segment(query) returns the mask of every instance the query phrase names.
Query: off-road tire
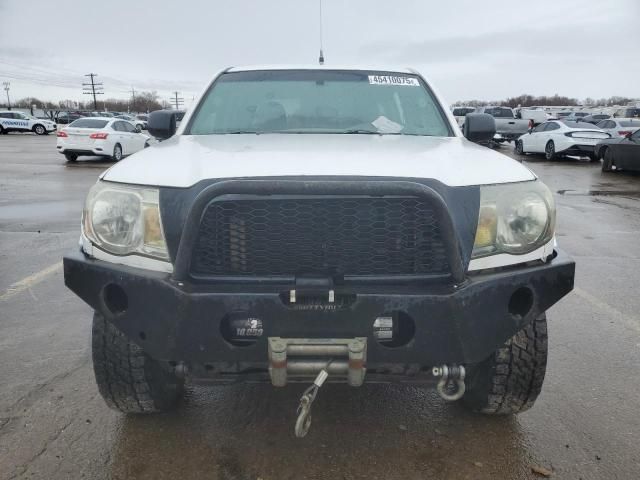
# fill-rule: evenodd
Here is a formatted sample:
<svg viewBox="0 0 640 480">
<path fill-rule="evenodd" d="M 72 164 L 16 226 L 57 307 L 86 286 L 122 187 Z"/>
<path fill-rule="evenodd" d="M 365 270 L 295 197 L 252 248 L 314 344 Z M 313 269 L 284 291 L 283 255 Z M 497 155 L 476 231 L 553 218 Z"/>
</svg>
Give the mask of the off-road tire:
<svg viewBox="0 0 640 480">
<path fill-rule="evenodd" d="M 555 151 L 555 145 L 553 141 L 548 141 L 545 147 L 545 157 L 547 161 L 552 161 L 556 159 L 557 155 Z"/>
<path fill-rule="evenodd" d="M 75 162 L 77 159 L 78 155 L 73 153 L 65 153 L 64 155 L 66 160 L 69 162 Z"/>
<path fill-rule="evenodd" d="M 601 168 L 602 172 L 610 172 L 612 171 L 613 161 L 613 156 L 609 148 L 607 148 L 604 153 Z"/>
<path fill-rule="evenodd" d="M 92 353 L 95 378 L 101 395 L 109 407 L 124 413 L 133 414 L 147 414 L 167 411 L 175 407 L 183 391 L 184 382 L 169 370 L 148 356 L 138 345 L 133 343 L 118 329 L 101 315 L 95 312 L 93 320 L 92 339 Z"/>
<path fill-rule="evenodd" d="M 531 408 L 541 391 L 546 371 L 548 343 L 546 316 L 544 314 L 518 332 L 511 338 L 489 358 L 477 366 L 470 366 L 466 382 L 467 390 L 462 400 L 464 405 L 473 410 L 484 414 L 503 415 L 521 413 Z"/>
</svg>

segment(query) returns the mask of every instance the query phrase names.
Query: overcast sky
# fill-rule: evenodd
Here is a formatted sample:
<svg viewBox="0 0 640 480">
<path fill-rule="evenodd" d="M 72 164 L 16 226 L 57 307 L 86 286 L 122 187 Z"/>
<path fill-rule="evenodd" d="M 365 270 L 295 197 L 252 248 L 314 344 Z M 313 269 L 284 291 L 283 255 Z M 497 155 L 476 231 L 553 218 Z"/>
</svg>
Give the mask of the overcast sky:
<svg viewBox="0 0 640 480">
<path fill-rule="evenodd" d="M 450 102 L 467 99 L 500 99 L 521 94 L 551 95 L 556 93 L 573 97 L 640 96 L 640 0 L 434 0 L 323 0 L 324 47 L 327 64 L 364 64 L 413 66 L 425 73 Z M 235 0 L 231 1 L 197 0 L 166 1 L 152 0 L 111 0 L 99 2 L 83 0 L 0 0 L 0 82 L 10 81 L 12 98 L 31 96 L 53 100 L 82 99 L 81 88 L 85 73 L 97 72 L 108 97 L 127 98 L 132 86 L 139 90 L 157 90 L 165 99 L 172 90 L 179 90 L 187 101 L 199 92 L 218 69 L 228 66 L 261 63 L 316 63 L 319 44 L 318 0 Z"/>
</svg>

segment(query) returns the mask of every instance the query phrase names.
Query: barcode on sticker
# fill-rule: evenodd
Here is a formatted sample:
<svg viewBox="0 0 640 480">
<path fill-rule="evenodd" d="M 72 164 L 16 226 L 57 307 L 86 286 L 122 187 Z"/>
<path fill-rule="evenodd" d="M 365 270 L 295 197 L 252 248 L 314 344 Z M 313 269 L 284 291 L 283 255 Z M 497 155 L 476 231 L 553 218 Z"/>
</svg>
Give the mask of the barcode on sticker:
<svg viewBox="0 0 640 480">
<path fill-rule="evenodd" d="M 368 78 L 370 84 L 377 85 L 388 85 L 411 86 L 419 86 L 418 80 L 414 77 L 405 76 L 381 75 L 369 75 Z"/>
</svg>

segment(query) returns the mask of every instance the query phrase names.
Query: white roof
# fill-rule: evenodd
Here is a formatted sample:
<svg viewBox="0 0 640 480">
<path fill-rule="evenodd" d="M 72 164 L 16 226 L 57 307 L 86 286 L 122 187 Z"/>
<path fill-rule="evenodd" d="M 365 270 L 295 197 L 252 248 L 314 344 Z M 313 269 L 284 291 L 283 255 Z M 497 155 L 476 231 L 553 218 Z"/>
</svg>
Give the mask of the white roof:
<svg viewBox="0 0 640 480">
<path fill-rule="evenodd" d="M 231 67 L 226 71 L 231 72 L 250 71 L 273 70 L 348 70 L 375 71 L 382 71 L 412 74 L 418 73 L 409 67 L 386 66 L 354 65 L 342 65 L 326 64 L 322 65 L 316 64 L 272 64 L 270 65 L 255 65 Z"/>
</svg>

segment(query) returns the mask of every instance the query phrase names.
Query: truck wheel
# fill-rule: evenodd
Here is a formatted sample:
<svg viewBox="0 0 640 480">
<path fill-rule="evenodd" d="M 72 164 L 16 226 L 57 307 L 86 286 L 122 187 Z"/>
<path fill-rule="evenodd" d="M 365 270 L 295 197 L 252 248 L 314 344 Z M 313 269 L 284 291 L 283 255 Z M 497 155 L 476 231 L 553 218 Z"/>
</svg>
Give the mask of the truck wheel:
<svg viewBox="0 0 640 480">
<path fill-rule="evenodd" d="M 609 148 L 606 148 L 603 157 L 602 165 L 601 168 L 602 172 L 610 172 L 612 171 L 613 161 L 613 156 Z"/>
<path fill-rule="evenodd" d="M 92 353 L 95 377 L 101 395 L 109 407 L 124 413 L 146 414 L 167 411 L 175 407 L 183 391 L 183 381 L 159 363 L 151 358 L 137 345 L 129 341 L 127 337 L 100 314 L 95 313 L 93 318 L 92 341 Z"/>
<path fill-rule="evenodd" d="M 555 159 L 556 158 L 555 145 L 553 141 L 550 141 L 546 144 L 545 149 L 545 156 L 546 160 L 551 161 Z"/>
<path fill-rule="evenodd" d="M 71 153 L 65 153 L 64 155 L 67 161 L 70 162 L 75 162 L 77 159 L 77 154 Z"/>
<path fill-rule="evenodd" d="M 515 414 L 526 411 L 532 407 L 542 388 L 546 369 L 548 344 L 546 316 L 543 314 L 513 336 L 489 358 L 475 367 L 470 366 L 466 392 L 462 400 L 467 407 L 481 413 L 498 415 Z"/>
<path fill-rule="evenodd" d="M 45 128 L 43 125 L 37 124 L 33 127 L 33 132 L 37 134 L 38 135 L 44 135 L 47 133 Z"/>
</svg>

